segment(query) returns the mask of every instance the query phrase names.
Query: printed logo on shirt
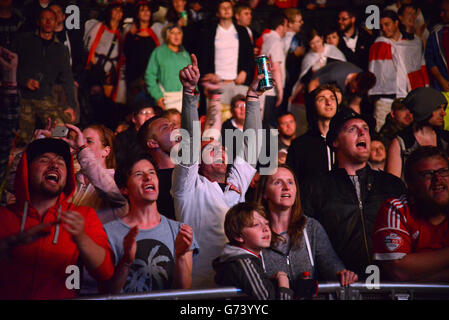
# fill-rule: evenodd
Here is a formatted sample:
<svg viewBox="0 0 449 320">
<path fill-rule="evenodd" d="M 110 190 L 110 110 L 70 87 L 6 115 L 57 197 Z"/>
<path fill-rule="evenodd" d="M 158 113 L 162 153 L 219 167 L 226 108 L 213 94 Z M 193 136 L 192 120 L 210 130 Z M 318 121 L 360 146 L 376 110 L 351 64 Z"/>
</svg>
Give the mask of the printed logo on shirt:
<svg viewBox="0 0 449 320">
<path fill-rule="evenodd" d="M 172 276 L 174 265 L 174 259 L 170 251 L 166 245 L 158 240 L 150 239 L 144 239 L 137 241 L 137 249 L 135 261 L 131 267 L 129 273 L 127 280 L 122 290 L 127 293 L 142 292 L 149 292 L 159 290 L 170 289 L 172 282 Z"/>
<path fill-rule="evenodd" d="M 402 241 L 402 240 L 397 234 L 393 233 L 392 233 L 385 237 L 384 241 L 385 245 L 388 250 L 393 251 L 397 249 L 400 245 Z"/>
</svg>

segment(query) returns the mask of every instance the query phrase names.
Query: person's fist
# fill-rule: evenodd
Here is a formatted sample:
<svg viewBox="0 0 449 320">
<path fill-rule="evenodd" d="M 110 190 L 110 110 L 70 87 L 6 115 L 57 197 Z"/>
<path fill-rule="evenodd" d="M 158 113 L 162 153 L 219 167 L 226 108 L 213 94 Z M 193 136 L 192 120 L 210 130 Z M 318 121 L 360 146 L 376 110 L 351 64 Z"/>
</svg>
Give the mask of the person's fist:
<svg viewBox="0 0 449 320">
<path fill-rule="evenodd" d="M 75 211 L 64 211 L 61 215 L 61 220 L 63 223 L 64 227 L 71 235 L 74 241 L 75 242 L 76 242 L 80 241 L 83 236 L 85 235 L 84 231 L 84 227 L 85 223 L 84 218 L 81 214 Z"/>
<path fill-rule="evenodd" d="M 181 226 L 177 236 L 175 240 L 175 257 L 177 258 L 183 255 L 189 251 L 193 241 L 193 229 L 189 226 L 185 224 L 181 225 Z"/>
<path fill-rule="evenodd" d="M 179 75 L 180 81 L 184 88 L 185 89 L 192 91 L 194 91 L 198 83 L 200 76 L 200 72 L 198 66 L 198 62 L 196 56 L 192 53 L 191 56 L 192 64 L 189 65 L 182 69 L 179 73 Z"/>
<path fill-rule="evenodd" d="M 137 237 L 139 231 L 138 226 L 133 226 L 128 233 L 124 238 L 123 243 L 124 254 L 122 258 L 123 263 L 131 264 L 134 262 L 137 249 L 136 237 Z"/>
<path fill-rule="evenodd" d="M 38 81 L 34 79 L 29 79 L 26 84 L 26 86 L 29 90 L 33 91 L 39 89 L 40 87 L 40 85 Z"/>
</svg>

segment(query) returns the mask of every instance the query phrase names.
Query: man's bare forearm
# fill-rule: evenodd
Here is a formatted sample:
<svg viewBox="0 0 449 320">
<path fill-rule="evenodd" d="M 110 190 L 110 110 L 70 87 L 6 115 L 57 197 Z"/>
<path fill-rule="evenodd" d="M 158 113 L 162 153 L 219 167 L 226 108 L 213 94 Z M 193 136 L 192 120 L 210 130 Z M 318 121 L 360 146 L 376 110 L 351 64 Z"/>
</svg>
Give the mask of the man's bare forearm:
<svg viewBox="0 0 449 320">
<path fill-rule="evenodd" d="M 174 275 L 173 282 L 173 287 L 180 289 L 188 289 L 191 287 L 192 279 L 192 263 L 193 255 L 192 251 L 190 251 L 180 256 L 175 259 Z"/>
</svg>

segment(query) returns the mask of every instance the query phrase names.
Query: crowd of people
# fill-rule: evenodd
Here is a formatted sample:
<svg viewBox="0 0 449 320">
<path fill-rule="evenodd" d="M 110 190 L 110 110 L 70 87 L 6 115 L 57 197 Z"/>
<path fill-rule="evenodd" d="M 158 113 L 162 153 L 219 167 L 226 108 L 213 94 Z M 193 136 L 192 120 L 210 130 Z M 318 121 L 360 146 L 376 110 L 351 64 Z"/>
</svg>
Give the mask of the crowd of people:
<svg viewBox="0 0 449 320">
<path fill-rule="evenodd" d="M 449 99 L 449 0 L 410 0 L 380 1 L 379 30 L 365 26 L 365 8 L 370 1 L 226 0 L 149 0 L 103 1 L 0 0 L 0 299 L 60 299 L 99 294 L 121 294 L 161 290 L 235 286 L 254 299 L 299 299 L 312 297 L 317 281 L 338 281 L 343 287 L 365 279 L 367 266 L 378 265 L 382 281 L 449 281 L 449 117 L 445 114 Z M 67 267 L 78 266 L 80 276 L 76 285 L 67 286 Z M 256 58 L 264 54 L 269 61 L 270 74 L 259 73 Z M 80 14 L 72 17 L 66 7 L 75 5 Z M 261 82 L 271 81 L 272 88 L 262 88 Z M 73 19 L 80 19 L 79 28 L 73 27 Z"/>
</svg>

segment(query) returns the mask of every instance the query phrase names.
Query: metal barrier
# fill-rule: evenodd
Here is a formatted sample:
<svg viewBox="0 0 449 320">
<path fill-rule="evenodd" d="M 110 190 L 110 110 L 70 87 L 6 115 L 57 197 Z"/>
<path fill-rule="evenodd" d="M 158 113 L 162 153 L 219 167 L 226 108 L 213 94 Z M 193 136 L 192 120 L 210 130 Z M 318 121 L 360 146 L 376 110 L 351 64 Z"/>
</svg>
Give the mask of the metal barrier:
<svg viewBox="0 0 449 320">
<path fill-rule="evenodd" d="M 243 290 L 233 287 L 224 287 L 220 288 L 205 289 L 191 290 L 174 290 L 156 291 L 148 293 L 121 294 L 117 295 L 86 296 L 78 298 L 78 300 L 200 300 L 211 299 L 215 300 L 222 299 L 237 299 L 247 297 L 242 291 Z"/>
<path fill-rule="evenodd" d="M 379 283 L 378 288 L 370 288 L 373 284 L 368 284 L 361 282 L 354 283 L 347 287 L 343 287 L 337 282 L 321 282 L 318 286 L 318 294 L 315 300 L 449 300 L 449 285 L 437 283 L 395 283 L 391 282 Z M 223 300 L 227 299 L 235 300 L 244 299 L 247 297 L 240 289 L 233 287 L 191 290 L 177 290 L 157 291 L 149 293 L 142 293 L 111 295 L 89 296 L 77 298 L 84 300 Z"/>
<path fill-rule="evenodd" d="M 378 287 L 372 288 L 373 284 L 368 284 L 361 282 L 354 283 L 347 287 L 341 287 L 338 282 L 323 282 L 319 284 L 317 300 L 449 300 L 449 285 L 438 283 L 399 283 L 389 282 L 379 283 Z"/>
</svg>

